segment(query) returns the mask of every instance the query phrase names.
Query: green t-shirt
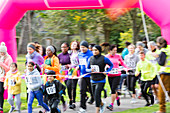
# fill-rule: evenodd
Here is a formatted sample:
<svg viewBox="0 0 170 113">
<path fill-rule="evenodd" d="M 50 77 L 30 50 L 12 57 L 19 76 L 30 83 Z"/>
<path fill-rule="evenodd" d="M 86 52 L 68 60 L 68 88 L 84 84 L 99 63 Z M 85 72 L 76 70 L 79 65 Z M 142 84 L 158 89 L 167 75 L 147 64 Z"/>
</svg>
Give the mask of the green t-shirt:
<svg viewBox="0 0 170 113">
<path fill-rule="evenodd" d="M 45 62 L 45 64 L 51 66 L 51 57 L 50 59 L 46 59 Z"/>
<path fill-rule="evenodd" d="M 153 64 L 147 60 L 145 58 L 145 61 L 140 60 L 137 64 L 136 69 L 135 75 L 141 71 L 141 80 L 144 81 L 148 81 L 153 80 L 154 77 L 155 79 L 156 73 L 157 72 L 155 67 L 154 64 Z"/>
</svg>

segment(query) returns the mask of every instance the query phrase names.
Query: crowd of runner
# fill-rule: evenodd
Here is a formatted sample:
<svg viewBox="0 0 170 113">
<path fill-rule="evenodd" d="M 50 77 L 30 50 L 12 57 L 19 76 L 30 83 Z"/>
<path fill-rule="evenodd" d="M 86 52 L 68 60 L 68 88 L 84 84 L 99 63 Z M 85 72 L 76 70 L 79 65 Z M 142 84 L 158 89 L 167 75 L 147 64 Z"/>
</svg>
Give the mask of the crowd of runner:
<svg viewBox="0 0 170 113">
<path fill-rule="evenodd" d="M 53 44 L 45 48 L 38 43 L 29 43 L 27 47 L 26 64 L 25 62 L 26 70 L 22 76 L 18 70 L 17 64 L 13 62 L 11 56 L 7 52 L 7 48 L 3 42 L 0 44 L 0 69 L 1 73 L 0 82 L 0 111 L 3 112 L 3 107 L 4 99 L 3 95 L 6 88 L 8 91 L 8 98 L 7 100 L 11 106 L 9 113 L 11 113 L 16 110 L 20 113 L 21 103 L 21 79 L 24 79 L 27 87 L 27 99 L 28 113 L 32 113 L 32 105 L 35 97 L 38 101 L 38 105 L 43 107 L 45 111 L 40 111 L 40 113 L 50 112 L 53 113 L 60 113 L 61 109 L 58 108 L 58 104 L 62 101 L 63 111 L 67 111 L 67 104 L 64 96 L 68 96 L 69 100 L 68 105 L 69 109 L 76 109 L 76 91 L 78 84 L 80 88 L 80 104 L 78 113 L 86 113 L 87 106 L 86 102 L 92 105 L 95 101 L 96 113 L 103 113 L 105 108 L 109 109 L 110 111 L 114 111 L 114 106 L 115 100 L 118 106 L 122 104 L 119 96 L 121 93 L 122 85 L 125 78 L 127 88 L 130 93 L 132 90 L 132 98 L 130 103 L 134 104 L 138 102 L 137 99 L 136 82 L 140 87 L 141 93 L 146 102 L 145 106 L 150 106 L 156 103 L 160 102 L 160 109 L 157 113 L 166 112 L 165 105 L 165 94 L 160 86 L 158 90 L 159 82 L 157 75 L 161 75 L 161 80 L 163 76 L 164 78 L 163 82 L 167 91 L 170 91 L 170 87 L 168 81 L 170 73 L 170 48 L 162 37 L 157 37 L 157 43 L 151 41 L 146 44 L 142 42 L 137 42 L 136 46 L 126 41 L 126 48 L 123 50 L 121 55 L 117 53 L 117 45 L 111 45 L 110 44 L 108 54 L 103 55 L 101 46 L 93 44 L 90 44 L 86 41 L 79 42 L 75 41 L 71 42 L 70 46 L 66 41 L 61 46 L 61 53 L 58 55 L 56 54 L 57 50 Z M 108 79 L 111 96 L 110 104 L 108 106 L 101 98 L 101 92 L 104 91 L 105 99 L 107 96 L 107 92 L 105 88 L 106 79 Z M 15 97 L 16 102 L 15 107 L 13 97 Z M 158 96 L 158 95 L 158 91 L 163 93 Z"/>
</svg>

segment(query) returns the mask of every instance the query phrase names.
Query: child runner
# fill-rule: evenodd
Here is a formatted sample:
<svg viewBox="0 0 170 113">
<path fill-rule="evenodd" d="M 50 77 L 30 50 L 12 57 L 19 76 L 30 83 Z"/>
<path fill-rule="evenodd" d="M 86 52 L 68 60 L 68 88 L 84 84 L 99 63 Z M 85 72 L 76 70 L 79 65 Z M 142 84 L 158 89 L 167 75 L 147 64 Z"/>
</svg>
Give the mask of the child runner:
<svg viewBox="0 0 170 113">
<path fill-rule="evenodd" d="M 45 74 L 50 75 L 49 77 L 48 75 L 48 81 L 45 85 L 44 91 L 44 95 L 45 95 L 47 96 L 48 104 L 50 107 L 51 113 L 61 113 L 61 112 L 58 107 L 58 105 L 60 101 L 61 96 L 63 93 L 65 89 L 65 86 L 61 84 L 58 80 L 54 79 L 57 77 L 55 77 L 55 73 L 54 71 L 50 71 Z"/>
<path fill-rule="evenodd" d="M 112 63 L 109 59 L 102 55 L 101 54 L 102 49 L 101 46 L 95 45 L 93 48 L 93 55 L 95 56 L 90 57 L 90 61 L 89 59 L 87 67 L 87 72 L 94 72 L 96 73 L 92 73 L 90 79 L 91 77 L 91 82 L 93 94 L 95 99 L 96 109 L 96 113 L 99 113 L 100 110 L 100 113 L 103 113 L 105 108 L 105 104 L 106 103 L 102 102 L 101 97 L 101 92 L 103 89 L 106 82 L 105 76 L 106 78 L 106 73 L 98 73 L 101 72 L 105 72 L 105 67 L 107 63 L 110 67 L 106 72 L 112 71 L 110 70 L 113 68 L 113 64 Z"/>
<path fill-rule="evenodd" d="M 80 78 L 79 80 L 80 84 L 80 108 L 78 113 L 86 113 L 86 102 L 88 98 L 87 99 L 87 95 L 86 93 L 89 88 L 89 91 L 91 95 L 92 99 L 91 97 L 91 101 L 94 101 L 93 95 L 92 93 L 90 80 L 90 76 L 89 74 L 85 76 L 83 76 L 83 75 L 87 73 L 86 71 L 87 65 L 87 63 L 90 57 L 94 55 L 93 54 L 88 48 L 88 42 L 86 41 L 82 41 L 80 44 L 80 49 L 81 51 L 78 56 L 79 60 L 79 63 L 80 75 L 84 77 Z"/>
<path fill-rule="evenodd" d="M 147 60 L 145 59 L 145 55 L 143 51 L 141 51 L 140 53 L 139 51 L 139 56 L 140 60 L 137 64 L 136 69 L 135 76 L 138 76 L 141 70 L 141 91 L 143 96 L 146 101 L 147 102 L 145 106 L 149 106 L 154 104 L 154 97 L 152 93 L 152 90 L 150 90 L 153 78 L 155 78 L 156 74 L 156 70 L 154 65 Z M 149 96 L 151 100 L 151 101 L 150 103 L 148 97 Z"/>
<path fill-rule="evenodd" d="M 70 74 L 73 78 L 74 76 L 79 77 L 80 75 L 80 70 L 77 70 L 76 68 L 79 64 L 78 55 L 79 51 L 78 53 L 79 47 L 79 42 L 75 41 L 74 41 L 72 42 L 71 43 L 71 48 L 72 52 L 70 56 L 71 65 L 69 71 L 69 76 Z M 70 95 L 71 97 L 69 105 L 69 108 L 72 109 L 76 108 L 75 101 L 76 103 L 76 90 L 78 79 L 70 79 L 69 84 L 70 89 L 69 87 L 70 90 L 71 88 L 71 95 Z"/>
<path fill-rule="evenodd" d="M 133 92 L 132 97 L 131 103 L 133 104 L 137 102 L 136 98 L 136 94 L 135 90 L 136 82 L 138 78 L 138 77 L 135 76 L 135 71 L 137 63 L 139 60 L 138 54 L 137 56 L 135 53 L 135 46 L 132 44 L 128 46 L 128 48 L 129 54 L 125 56 L 124 63 L 125 61 L 125 64 L 129 67 L 127 68 L 131 68 L 132 69 L 128 70 L 129 74 L 128 72 L 127 81 L 127 86 L 129 90 Z"/>
<path fill-rule="evenodd" d="M 108 79 L 111 90 L 111 103 L 108 107 L 107 105 L 107 109 L 110 109 L 108 110 L 113 111 L 113 105 L 116 98 L 117 101 L 117 105 L 120 106 L 120 98 L 119 98 L 116 90 L 117 90 L 121 77 L 121 71 L 118 71 L 119 67 L 119 62 L 123 67 L 127 68 L 127 67 L 124 63 L 122 57 L 118 54 L 117 53 L 117 49 L 116 45 L 111 45 L 109 49 L 109 51 L 110 53 L 105 56 L 110 59 L 110 60 L 113 64 L 114 65 L 113 70 L 111 73 L 108 73 Z"/>
<path fill-rule="evenodd" d="M 21 90 L 21 80 L 20 73 L 17 69 L 17 64 L 15 63 L 11 63 L 10 67 L 10 71 L 8 71 L 6 77 L 4 86 L 6 90 L 7 88 L 8 90 L 8 101 L 11 106 L 11 110 L 10 108 L 9 113 L 12 113 L 14 110 L 14 108 L 16 111 L 17 109 L 18 113 L 20 113 L 21 100 L 20 96 Z M 13 95 L 14 97 L 15 95 L 16 105 L 16 109 L 15 109 L 14 105 Z"/>
<path fill-rule="evenodd" d="M 41 69 L 40 68 L 38 65 L 33 62 L 28 62 L 27 67 L 27 71 L 25 81 L 26 79 L 26 84 L 28 88 L 28 94 L 29 92 L 28 101 L 28 113 L 32 113 L 32 104 L 34 100 L 35 96 L 37 98 L 39 105 L 43 107 L 46 111 L 50 111 L 48 107 L 43 101 L 43 93 L 41 88 L 42 84 L 41 76 L 39 76 L 40 74 Z"/>
</svg>

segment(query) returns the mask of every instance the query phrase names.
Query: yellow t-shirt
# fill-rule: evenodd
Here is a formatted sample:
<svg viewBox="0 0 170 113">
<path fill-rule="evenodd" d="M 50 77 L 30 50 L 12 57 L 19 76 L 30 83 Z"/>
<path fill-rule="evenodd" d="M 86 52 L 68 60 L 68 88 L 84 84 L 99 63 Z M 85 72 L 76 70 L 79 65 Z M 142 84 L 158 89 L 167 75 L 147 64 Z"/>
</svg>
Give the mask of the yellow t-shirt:
<svg viewBox="0 0 170 113">
<path fill-rule="evenodd" d="M 8 71 L 6 75 L 6 77 L 4 85 L 6 87 L 8 87 L 8 93 L 16 95 L 14 94 L 20 94 L 21 92 L 21 81 L 20 72 L 17 71 L 16 73 L 11 73 L 11 71 Z"/>
</svg>

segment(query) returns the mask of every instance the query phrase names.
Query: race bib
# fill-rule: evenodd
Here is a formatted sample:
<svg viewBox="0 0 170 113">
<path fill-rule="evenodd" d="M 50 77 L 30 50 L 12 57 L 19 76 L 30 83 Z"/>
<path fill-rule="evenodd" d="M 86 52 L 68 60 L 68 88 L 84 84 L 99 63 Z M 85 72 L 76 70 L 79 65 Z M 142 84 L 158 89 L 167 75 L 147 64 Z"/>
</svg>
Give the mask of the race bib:
<svg viewBox="0 0 170 113">
<path fill-rule="evenodd" d="M 82 65 L 87 65 L 86 59 L 79 59 L 79 64 Z"/>
<path fill-rule="evenodd" d="M 13 79 L 9 79 L 8 81 L 8 85 L 11 86 L 15 86 L 15 81 L 14 83 Z"/>
<path fill-rule="evenodd" d="M 61 67 L 61 71 L 64 71 L 68 70 L 65 65 L 62 65 Z"/>
<path fill-rule="evenodd" d="M 71 63 L 74 65 L 78 65 L 79 64 L 77 59 L 71 59 Z"/>
<path fill-rule="evenodd" d="M 32 81 L 31 77 L 27 77 L 29 76 L 25 77 L 26 84 L 27 83 L 32 83 Z"/>
<path fill-rule="evenodd" d="M 129 67 L 135 67 L 135 62 L 133 61 L 131 61 L 128 63 Z"/>
<path fill-rule="evenodd" d="M 112 68 L 112 71 L 111 69 L 110 74 L 118 74 L 118 68 Z"/>
<path fill-rule="evenodd" d="M 55 94 L 56 92 L 55 84 L 52 85 L 54 86 L 48 87 L 46 89 L 47 93 L 50 94 Z"/>
<path fill-rule="evenodd" d="M 91 69 L 94 69 L 94 72 L 100 72 L 99 66 L 97 65 L 91 65 Z"/>
</svg>

